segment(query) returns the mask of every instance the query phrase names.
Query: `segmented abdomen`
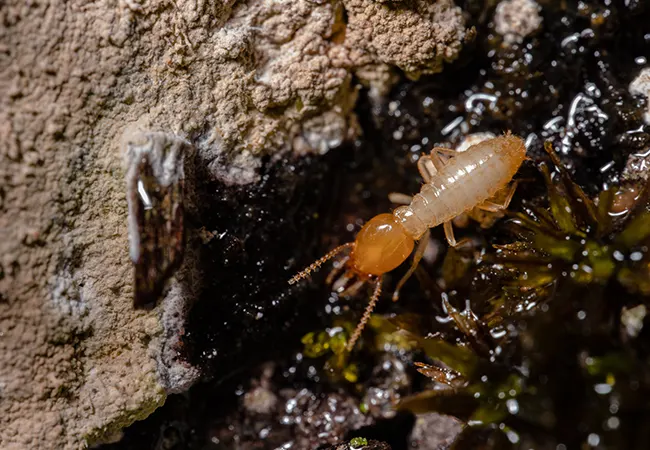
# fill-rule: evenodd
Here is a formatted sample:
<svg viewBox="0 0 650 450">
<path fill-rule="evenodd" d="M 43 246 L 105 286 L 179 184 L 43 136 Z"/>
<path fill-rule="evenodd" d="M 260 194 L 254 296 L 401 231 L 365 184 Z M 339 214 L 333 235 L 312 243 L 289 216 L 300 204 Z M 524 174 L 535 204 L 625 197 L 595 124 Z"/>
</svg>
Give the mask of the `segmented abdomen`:
<svg viewBox="0 0 650 450">
<path fill-rule="evenodd" d="M 491 139 L 478 144 L 452 158 L 433 178 L 430 182 L 423 185 L 419 194 L 415 195 L 410 205 L 401 207 L 394 211 L 394 215 L 412 237 L 418 239 L 427 230 L 451 219 L 485 201 L 510 182 L 525 157 L 525 148 L 521 139 L 513 136 L 505 136 L 499 138 Z"/>
</svg>

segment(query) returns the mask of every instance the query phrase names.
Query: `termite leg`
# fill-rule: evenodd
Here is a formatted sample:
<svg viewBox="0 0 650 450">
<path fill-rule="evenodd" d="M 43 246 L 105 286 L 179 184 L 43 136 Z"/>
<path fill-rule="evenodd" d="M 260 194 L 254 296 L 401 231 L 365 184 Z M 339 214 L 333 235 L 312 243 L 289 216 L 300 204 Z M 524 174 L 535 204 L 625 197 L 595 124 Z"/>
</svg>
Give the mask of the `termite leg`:
<svg viewBox="0 0 650 450">
<path fill-rule="evenodd" d="M 390 202 L 397 204 L 409 205 L 410 204 L 412 200 L 412 196 L 405 194 L 393 192 L 389 193 L 388 197 Z"/>
<path fill-rule="evenodd" d="M 348 284 L 355 276 L 354 272 L 348 270 L 340 277 L 333 283 L 332 288 L 333 292 L 335 292 L 340 295 L 341 293 L 345 291 L 348 286 Z"/>
<path fill-rule="evenodd" d="M 332 250 L 325 255 L 297 274 L 289 280 L 289 284 L 292 285 L 303 279 L 308 277 L 310 273 L 315 271 L 319 269 L 321 265 L 331 259 L 338 254 L 354 245 L 354 243 L 347 243 Z"/>
<path fill-rule="evenodd" d="M 506 196 L 502 203 L 497 203 L 487 200 L 480 205 L 478 205 L 479 209 L 486 211 L 493 212 L 498 212 L 507 209 L 513 197 L 516 190 L 518 184 L 518 180 L 516 180 L 508 187 L 508 191 Z"/>
<path fill-rule="evenodd" d="M 457 242 L 454 236 L 453 226 L 451 221 L 446 221 L 448 222 L 444 222 L 443 227 L 446 239 L 447 239 L 448 243 L 451 247 L 456 247 L 457 243 Z"/>
<path fill-rule="evenodd" d="M 458 152 L 457 150 L 445 147 L 434 147 L 431 152 L 432 154 L 436 153 L 437 154 L 441 154 L 449 156 L 455 156 L 459 153 Z"/>
<path fill-rule="evenodd" d="M 454 249 L 458 250 L 463 248 L 470 249 L 475 246 L 475 245 L 472 239 L 468 237 L 465 237 L 456 243 L 456 245 Z"/>
<path fill-rule="evenodd" d="M 429 183 L 433 176 L 443 168 L 446 163 L 440 157 L 441 153 L 443 155 L 453 156 L 457 153 L 455 150 L 443 147 L 434 147 L 431 151 L 429 155 L 424 155 L 419 158 L 417 164 L 418 170 L 425 183 Z M 430 163 L 433 167 L 432 167 L 426 163 Z"/>
<path fill-rule="evenodd" d="M 424 254 L 430 239 L 430 230 L 427 230 L 420 240 L 414 254 L 412 263 L 409 269 L 403 277 L 399 281 L 393 294 L 392 299 L 395 303 L 399 298 L 399 293 L 401 289 L 406 282 L 412 275 L 415 271 Z"/>
<path fill-rule="evenodd" d="M 356 295 L 360 289 L 364 286 L 365 282 L 365 280 L 358 280 L 338 294 L 340 298 L 341 297 L 346 297 L 344 296 L 352 297 Z"/>
<path fill-rule="evenodd" d="M 346 346 L 346 350 L 349 352 L 353 349 L 356 342 L 360 336 L 366 324 L 369 319 L 374 308 L 381 294 L 381 290 L 383 278 L 382 277 L 378 277 L 375 282 L 375 286 L 373 294 L 367 307 L 366 308 L 362 317 Z"/>
<path fill-rule="evenodd" d="M 477 208 L 484 211 L 496 213 L 501 211 L 504 209 L 502 205 L 487 200 L 485 201 L 479 205 L 477 205 Z"/>
<path fill-rule="evenodd" d="M 503 209 L 507 209 L 511 201 L 518 186 L 519 182 L 519 180 L 515 180 L 510 184 L 507 195 L 502 204 L 503 208 Z"/>
<path fill-rule="evenodd" d="M 419 172 L 425 183 L 428 183 L 443 165 L 439 158 L 434 159 L 433 154 L 431 155 L 423 155 L 418 159 L 417 163 L 417 167 Z M 428 163 L 432 165 L 426 164 Z M 433 167 L 430 166 L 433 165 Z"/>
<path fill-rule="evenodd" d="M 351 256 L 347 255 L 336 262 L 335 261 L 334 266 L 328 275 L 326 279 L 326 284 L 331 285 L 336 277 L 339 276 L 346 266 L 346 264 L 349 260 Z"/>
<path fill-rule="evenodd" d="M 441 167 L 447 164 L 448 158 L 443 160 L 441 157 L 441 155 L 448 157 L 455 157 L 458 153 L 456 150 L 444 147 L 434 147 L 431 151 L 431 157 L 434 158 L 434 161 L 438 160 L 437 161 L 440 166 Z"/>
</svg>

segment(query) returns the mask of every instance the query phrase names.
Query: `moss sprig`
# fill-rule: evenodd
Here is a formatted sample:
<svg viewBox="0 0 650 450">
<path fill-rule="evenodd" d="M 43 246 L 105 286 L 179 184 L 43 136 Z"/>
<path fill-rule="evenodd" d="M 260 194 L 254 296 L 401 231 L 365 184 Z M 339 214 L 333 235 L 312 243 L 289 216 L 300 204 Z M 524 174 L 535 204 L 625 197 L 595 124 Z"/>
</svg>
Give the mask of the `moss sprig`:
<svg viewBox="0 0 650 450">
<path fill-rule="evenodd" d="M 434 387 L 401 401 L 400 408 L 418 413 L 434 411 L 456 417 L 467 424 L 451 449 L 566 448 L 635 449 L 647 448 L 649 434 L 639 429 L 650 429 L 650 412 L 642 399 L 650 395 L 650 335 L 645 314 L 648 306 L 650 271 L 650 216 L 642 187 L 617 187 L 603 190 L 594 201 L 576 184 L 549 144 L 546 149 L 554 170 L 542 163 L 540 168 L 548 193 L 548 206 L 527 204 L 522 212 L 512 214 L 507 227 L 515 241 L 495 246 L 495 252 L 481 256 L 482 262 L 474 272 L 471 287 L 492 285 L 484 291 L 472 292 L 470 296 L 484 301 L 468 302 L 462 311 L 454 307 L 446 294 L 442 293 L 442 306 L 449 324 L 448 330 L 425 336 L 404 322 L 396 325 L 407 330 L 429 359 L 416 364 L 420 372 L 430 378 Z M 620 195 L 628 199 L 626 209 L 621 212 Z"/>
</svg>

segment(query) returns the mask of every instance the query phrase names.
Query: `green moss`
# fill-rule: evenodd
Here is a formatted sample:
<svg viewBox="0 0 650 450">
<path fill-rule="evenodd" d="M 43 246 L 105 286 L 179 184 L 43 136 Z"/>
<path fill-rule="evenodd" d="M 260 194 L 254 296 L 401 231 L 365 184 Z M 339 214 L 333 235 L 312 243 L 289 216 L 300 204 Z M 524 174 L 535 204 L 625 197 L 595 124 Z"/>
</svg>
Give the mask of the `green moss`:
<svg viewBox="0 0 650 450">
<path fill-rule="evenodd" d="M 520 240 L 510 244 L 497 247 L 497 252 L 493 257 L 493 266 L 484 270 L 497 272 L 504 278 L 511 278 L 503 292 L 502 305 L 512 300 L 519 303 L 524 291 L 538 301 L 545 301 L 553 290 L 548 288 L 557 284 L 561 279 L 568 278 L 579 284 L 599 284 L 604 286 L 614 280 L 631 292 L 650 293 L 650 268 L 650 259 L 648 249 L 650 242 L 650 213 L 642 209 L 626 214 L 633 217 L 629 220 L 624 216 L 618 223 L 611 218 L 618 188 L 614 187 L 600 193 L 597 204 L 586 196 L 580 187 L 573 183 L 551 147 L 547 145 L 546 149 L 560 174 L 557 181 L 553 180 L 546 165 L 541 166 L 548 192 L 549 210 L 534 205 L 526 208 L 526 212 L 515 214 L 509 228 Z"/>
<path fill-rule="evenodd" d="M 334 382 L 343 381 L 356 384 L 359 378 L 359 372 L 358 357 L 350 358 L 350 354 L 346 350 L 346 345 L 357 324 L 355 321 L 341 319 L 337 319 L 332 326 L 324 330 L 309 332 L 302 337 L 303 353 L 307 358 L 324 358 L 323 369 L 329 379 Z M 393 347 L 406 350 L 416 347 L 416 343 L 408 333 L 403 333 L 390 321 L 378 315 L 373 315 L 369 321 L 365 336 L 372 339 L 361 340 L 355 347 L 355 352 L 361 352 L 371 357 L 375 356 L 388 347 Z"/>
<path fill-rule="evenodd" d="M 306 357 L 311 358 L 327 357 L 324 363 L 323 368 L 328 377 L 334 381 L 340 381 L 344 380 L 351 383 L 355 383 L 358 379 L 358 368 L 356 364 L 350 362 L 346 350 L 346 343 L 354 328 L 354 323 L 342 320 L 336 320 L 334 326 L 322 331 L 318 331 L 310 332 L 303 336 L 302 341 L 304 348 L 303 352 Z"/>
<path fill-rule="evenodd" d="M 368 442 L 366 438 L 360 437 L 356 437 L 350 440 L 350 447 L 356 449 L 358 449 L 367 445 L 368 445 Z"/>
<path fill-rule="evenodd" d="M 470 299 L 462 312 L 452 305 L 457 298 L 442 294 L 442 305 L 451 322 L 435 335 L 424 338 L 406 322 L 397 325 L 409 332 L 429 359 L 417 364 L 418 370 L 436 383 L 440 389 L 425 391 L 403 400 L 398 407 L 417 413 L 435 411 L 457 417 L 468 424 L 453 445 L 453 449 L 555 448 L 561 444 L 568 448 L 588 448 L 590 436 L 597 436 L 603 448 L 637 448 L 637 436 L 630 430 L 650 426 L 644 400 L 650 393 L 650 363 L 645 356 L 648 351 L 648 330 L 632 333 L 626 332 L 624 314 L 638 305 L 643 316 L 636 321 L 643 324 L 650 287 L 650 217 L 642 197 L 636 209 L 625 215 L 611 215 L 618 189 L 605 190 L 594 202 L 571 179 L 551 147 L 545 147 L 558 174 L 554 178 L 546 165 L 540 167 L 548 192 L 548 207 L 524 204 L 524 212 L 512 214 L 507 227 L 516 240 L 507 244 L 495 245 L 495 252 L 484 256 L 482 264 L 475 268 L 468 267 L 453 250 L 449 253 L 441 271 L 446 285 L 456 287 Z"/>
</svg>

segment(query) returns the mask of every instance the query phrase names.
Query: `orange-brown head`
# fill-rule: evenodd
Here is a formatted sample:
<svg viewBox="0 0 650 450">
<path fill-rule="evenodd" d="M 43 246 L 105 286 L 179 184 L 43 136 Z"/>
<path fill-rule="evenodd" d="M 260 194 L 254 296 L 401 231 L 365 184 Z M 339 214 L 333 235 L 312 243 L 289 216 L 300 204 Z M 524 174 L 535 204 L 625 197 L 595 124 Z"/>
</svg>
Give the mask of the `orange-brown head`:
<svg viewBox="0 0 650 450">
<path fill-rule="evenodd" d="M 339 290 L 341 295 L 357 291 L 367 282 L 373 281 L 375 287 L 369 303 L 356 329 L 348 341 L 346 348 L 351 351 L 369 318 L 381 294 L 382 275 L 391 271 L 403 263 L 413 250 L 414 246 L 414 240 L 396 220 L 392 214 L 381 214 L 374 217 L 363 226 L 353 243 L 345 244 L 334 249 L 289 280 L 291 285 L 306 277 L 312 272 L 319 269 L 322 264 L 338 255 L 347 249 L 352 248 L 350 255 L 343 259 L 344 263 L 332 271 L 328 279 L 332 280 L 342 269 L 346 269 L 344 274 L 335 284 L 342 283 Z M 352 286 L 346 287 L 347 283 L 354 278 L 358 279 Z"/>
<path fill-rule="evenodd" d="M 414 246 L 414 240 L 396 220 L 392 214 L 379 214 L 366 223 L 357 235 L 350 258 L 349 264 L 356 272 L 366 275 L 381 275 L 391 271 L 403 263 L 413 250 Z"/>
</svg>

